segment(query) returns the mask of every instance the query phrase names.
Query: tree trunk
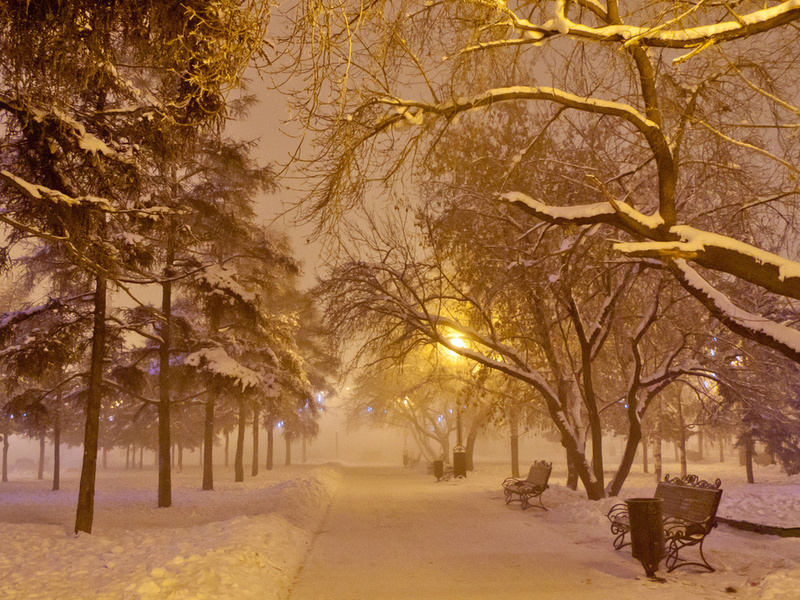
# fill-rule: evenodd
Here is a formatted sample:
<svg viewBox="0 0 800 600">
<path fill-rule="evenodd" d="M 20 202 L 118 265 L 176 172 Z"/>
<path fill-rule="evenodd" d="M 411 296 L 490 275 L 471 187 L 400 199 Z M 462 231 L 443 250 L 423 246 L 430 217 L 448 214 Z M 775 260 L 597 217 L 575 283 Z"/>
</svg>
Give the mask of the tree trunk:
<svg viewBox="0 0 800 600">
<path fill-rule="evenodd" d="M 587 494 L 588 500 L 598 500 L 604 498 L 606 494 L 603 484 L 603 477 L 596 477 L 597 465 L 590 464 L 586 457 L 585 442 L 574 425 L 568 425 L 568 412 L 561 408 L 569 405 L 568 394 L 563 393 L 558 401 L 554 398 L 546 399 L 548 410 L 561 435 L 561 443 L 566 452 L 568 472 L 567 485 L 572 489 L 577 489 L 578 480 L 582 483 Z M 602 447 L 593 449 L 593 456 L 598 457 L 598 450 L 602 454 Z M 600 463 L 602 467 L 602 457 Z"/>
<path fill-rule="evenodd" d="M 267 445 L 266 470 L 272 470 L 274 465 L 274 422 L 271 416 L 266 422 L 267 438 Z"/>
<path fill-rule="evenodd" d="M 577 468 L 576 468 L 574 456 L 568 451 L 566 451 L 567 465 L 567 476 L 566 487 L 573 490 L 577 490 L 578 486 L 579 478 Z"/>
<path fill-rule="evenodd" d="M 687 467 L 686 450 L 686 445 L 685 422 L 682 410 L 682 402 L 679 394 L 677 401 L 678 421 L 679 428 L 678 439 L 678 449 L 681 472 L 681 476 L 682 478 L 686 477 L 688 471 Z"/>
<path fill-rule="evenodd" d="M 567 485 L 573 489 L 577 489 L 577 482 L 582 481 L 589 500 L 597 500 L 605 497 L 605 490 L 603 486 L 603 477 L 595 477 L 599 465 L 591 465 L 586 457 L 585 448 L 585 443 L 577 428 L 574 424 L 570 425 L 569 409 L 570 403 L 570 394 L 567 390 L 573 386 L 568 382 L 564 381 L 558 384 L 559 390 L 558 397 L 546 396 L 545 401 L 551 419 L 558 429 L 561 436 L 561 443 L 565 450 L 567 459 L 568 473 Z M 595 447 L 592 455 L 597 456 L 598 452 L 602 453 L 602 447 Z M 600 459 L 600 466 L 602 469 L 602 459 Z"/>
<path fill-rule="evenodd" d="M 585 459 L 585 447 L 582 451 L 576 446 L 574 450 L 578 455 L 577 466 L 579 470 L 579 475 L 586 489 L 589 499 L 598 499 L 604 497 L 605 493 L 604 480 L 603 435 L 601 421 L 597 405 L 597 398 L 594 390 L 592 349 L 591 345 L 584 336 L 580 318 L 577 308 L 572 303 L 570 311 L 573 321 L 580 330 L 579 336 L 581 348 L 582 380 L 583 387 L 582 392 L 584 404 L 586 408 L 590 437 L 592 444 L 592 458 L 590 466 Z M 592 473 L 582 473 L 588 466 Z"/>
<path fill-rule="evenodd" d="M 100 412 L 102 400 L 102 380 L 105 349 L 105 331 L 107 283 L 104 275 L 97 275 L 95 281 L 95 290 L 91 360 L 85 415 L 84 448 L 76 514 L 75 534 L 82 532 L 91 533 L 93 518 L 95 483 L 96 478 Z"/>
<path fill-rule="evenodd" d="M 488 409 L 480 412 L 471 419 L 470 425 L 467 433 L 466 446 L 466 469 L 469 471 L 474 471 L 474 449 L 477 438 L 489 415 Z"/>
<path fill-rule="evenodd" d="M 705 437 L 702 429 L 698 431 L 698 445 L 699 459 L 700 461 L 704 460 L 704 453 Z"/>
<path fill-rule="evenodd" d="M 285 465 L 290 466 L 292 462 L 291 453 L 291 436 L 288 432 L 284 434 L 285 444 Z"/>
<path fill-rule="evenodd" d="M 225 435 L 225 461 L 224 463 L 227 468 L 229 465 L 229 450 L 230 434 L 226 430 Z"/>
<path fill-rule="evenodd" d="M 439 441 L 441 450 L 441 458 L 445 464 L 451 464 L 450 451 L 449 437 L 449 433 L 439 437 Z"/>
<path fill-rule="evenodd" d="M 456 428 L 456 446 L 463 446 L 462 425 L 462 408 L 459 401 L 456 407 L 456 422 L 457 420 Z"/>
<path fill-rule="evenodd" d="M 203 448 L 203 479 L 202 490 L 213 490 L 213 455 L 215 420 L 215 406 L 216 396 L 214 391 L 210 389 L 208 399 L 205 405 Z M 221 300 L 215 299 L 211 304 L 209 310 L 209 329 L 212 336 L 217 334 L 219 330 L 222 309 Z M 225 466 L 228 466 L 227 446 L 228 438 L 226 433 L 225 462 Z"/>
<path fill-rule="evenodd" d="M 170 221 L 167 236 L 167 245 L 162 286 L 162 322 L 160 327 L 159 364 L 158 441 L 158 463 L 159 467 L 158 488 L 158 507 L 171 507 L 171 444 L 170 409 L 171 392 L 170 385 L 171 328 L 172 324 L 172 283 L 174 256 L 175 251 L 174 233 L 175 223 Z"/>
<path fill-rule="evenodd" d="M 261 411 L 261 407 L 257 402 L 253 408 L 253 418 L 252 420 L 253 424 L 252 431 L 252 459 L 251 476 L 257 476 L 259 466 L 258 462 L 259 450 L 260 413 Z"/>
<path fill-rule="evenodd" d="M 420 454 L 424 456 L 426 461 L 440 460 L 442 456 L 437 456 L 435 452 L 431 447 L 429 443 L 429 438 L 422 433 L 418 427 L 412 427 L 410 430 L 414 438 L 417 448 L 420 452 Z M 337 458 L 338 456 L 338 432 L 337 434 Z"/>
<path fill-rule="evenodd" d="M 641 443 L 642 455 L 642 459 L 643 473 L 649 473 L 648 466 L 648 441 L 647 437 L 643 437 Z"/>
<path fill-rule="evenodd" d="M 755 484 L 754 475 L 753 463 L 754 449 L 754 443 L 751 437 L 749 435 L 744 438 L 744 451 L 746 474 L 748 484 Z"/>
<path fill-rule="evenodd" d="M 44 430 L 40 432 L 39 439 L 39 452 L 38 465 L 37 480 L 43 480 L 44 474 L 45 453 L 46 447 L 46 434 Z"/>
<path fill-rule="evenodd" d="M 302 464 L 306 464 L 307 462 L 307 449 L 308 443 L 307 438 L 304 434 L 302 437 L 302 443 L 301 447 L 302 451 L 302 455 L 301 460 L 302 460 Z"/>
<path fill-rule="evenodd" d="M 52 490 L 57 492 L 60 488 L 60 443 L 61 431 L 60 408 L 60 398 L 57 406 L 54 411 L 53 441 L 54 447 L 53 480 Z"/>
<path fill-rule="evenodd" d="M 520 477 L 519 460 L 519 446 L 518 423 L 517 412 L 515 408 L 512 408 L 509 412 L 510 445 L 511 455 L 511 471 L 513 477 Z"/>
<path fill-rule="evenodd" d="M 571 475 L 568 471 L 568 485 L 575 485 L 570 489 L 577 489 L 578 480 L 582 483 L 587 494 L 587 499 L 592 500 L 598 500 L 604 498 L 606 494 L 603 484 L 603 480 L 594 477 L 594 470 L 588 462 L 585 453 L 578 448 L 578 441 L 574 438 L 566 438 L 566 445 L 563 440 L 567 454 L 568 469 L 571 464 L 573 471 Z"/>
<path fill-rule="evenodd" d="M 718 440 L 719 448 L 719 461 L 720 463 L 724 463 L 724 439 L 721 435 Z"/>
<path fill-rule="evenodd" d="M 468 431 L 467 436 L 465 449 L 466 451 L 466 469 L 471 472 L 474 471 L 474 451 L 475 445 L 480 428 L 480 424 L 474 419 Z"/>
<path fill-rule="evenodd" d="M 629 405 L 628 411 L 629 427 L 628 435 L 620 464 L 613 478 L 608 487 L 607 492 L 609 496 L 616 496 L 620 493 L 621 489 L 631 470 L 639 444 L 642 440 L 642 433 L 640 421 L 636 415 L 634 406 Z"/>
<path fill-rule="evenodd" d="M 213 456 L 214 434 L 214 413 L 215 409 L 213 396 L 205 404 L 204 428 L 203 449 L 203 478 L 202 489 L 207 491 L 214 489 L 213 482 Z"/>
<path fill-rule="evenodd" d="M 139 469 L 142 470 L 143 468 L 143 458 L 144 444 L 140 445 L 139 454 Z"/>
<path fill-rule="evenodd" d="M 238 404 L 239 411 L 238 418 L 238 425 L 234 464 L 235 474 L 235 482 L 244 482 L 244 473 L 243 456 L 247 413 L 246 415 L 244 399 L 239 399 Z"/>
<path fill-rule="evenodd" d="M 2 482 L 8 482 L 8 459 L 9 445 L 10 425 L 8 417 L 3 414 L 0 414 L 0 418 L 3 424 L 2 439 L 3 443 L 2 448 Z"/>
<path fill-rule="evenodd" d="M 512 476 L 519 477 L 520 473 L 519 462 L 519 439 L 518 435 L 512 433 L 510 436 L 510 447 L 511 469 Z"/>
<path fill-rule="evenodd" d="M 662 454 L 663 424 L 663 407 L 662 400 L 660 397 L 657 401 L 658 403 L 656 409 L 656 420 L 653 444 L 654 442 L 654 471 L 656 483 L 660 482 L 662 478 L 663 463 Z"/>
</svg>

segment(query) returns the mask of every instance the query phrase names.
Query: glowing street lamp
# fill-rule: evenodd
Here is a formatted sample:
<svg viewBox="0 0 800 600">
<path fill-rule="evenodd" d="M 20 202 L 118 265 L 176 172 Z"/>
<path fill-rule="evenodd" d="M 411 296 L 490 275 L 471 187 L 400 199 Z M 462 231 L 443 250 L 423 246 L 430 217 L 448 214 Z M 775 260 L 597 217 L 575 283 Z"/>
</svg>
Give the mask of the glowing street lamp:
<svg viewBox="0 0 800 600">
<path fill-rule="evenodd" d="M 449 340 L 450 344 L 456 347 L 461 348 L 466 348 L 467 346 L 467 341 L 460 337 L 451 337 L 453 338 L 449 338 Z"/>
</svg>

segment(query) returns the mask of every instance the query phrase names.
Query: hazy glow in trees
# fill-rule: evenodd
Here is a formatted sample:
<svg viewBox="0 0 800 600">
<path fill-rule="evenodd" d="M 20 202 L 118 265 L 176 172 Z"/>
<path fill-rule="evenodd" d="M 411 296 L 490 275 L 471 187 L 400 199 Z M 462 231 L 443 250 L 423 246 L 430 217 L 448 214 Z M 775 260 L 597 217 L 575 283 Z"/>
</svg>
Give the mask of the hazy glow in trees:
<svg viewBox="0 0 800 600">
<path fill-rule="evenodd" d="M 679 281 L 727 326 L 797 359 L 800 339 L 793 330 L 755 315 L 748 288 L 754 285 L 782 297 L 800 299 L 800 270 L 791 241 L 798 190 L 798 63 L 800 4 L 795 0 L 774 3 L 742 2 L 734 6 L 677 2 L 557 1 L 551 2 L 470 2 L 458 0 L 438 3 L 390 1 L 371 4 L 308 2 L 296 34 L 296 55 L 313 83 L 314 103 L 305 104 L 310 125 L 321 133 L 313 168 L 319 176 L 311 192 L 309 208 L 329 223 L 345 208 L 357 205 L 380 183 L 410 175 L 445 129 L 457 127 L 461 115 L 475 112 L 490 118 L 494 105 L 523 102 L 552 117 L 546 128 L 555 135 L 575 137 L 601 126 L 618 147 L 603 173 L 585 169 L 585 198 L 538 198 L 535 189 L 496 189 L 497 198 L 556 225 L 606 223 L 631 238 L 615 248 L 628 256 L 663 259 Z M 727 299 L 717 272 L 737 277 L 745 288 Z M 524 156 L 526 142 L 508 155 Z M 337 92 L 329 103 L 323 102 L 328 89 Z M 528 144 L 541 132 L 531 130 Z"/>
<path fill-rule="evenodd" d="M 800 356 L 800 334 L 773 309 L 762 316 L 763 296 L 770 295 L 773 306 L 789 308 L 800 295 L 800 265 L 795 260 L 796 205 L 798 194 L 800 6 L 799 2 L 716 4 L 681 2 L 556 1 L 552 2 L 455 1 L 432 3 L 396 0 L 368 4 L 341 2 L 304 4 L 294 37 L 297 63 L 313 86 L 296 106 L 318 135 L 309 157 L 313 179 L 306 206 L 322 228 L 336 229 L 349 209 L 357 209 L 382 196 L 397 207 L 447 132 L 472 122 L 478 135 L 495 136 L 497 107 L 506 104 L 523 105 L 536 117 L 526 135 L 491 156 L 504 174 L 513 171 L 544 136 L 557 140 L 572 140 L 579 151 L 551 157 L 575 183 L 570 194 L 545 194 L 547 189 L 516 186 L 506 177 L 477 196 L 486 204 L 506 204 L 510 220 L 519 210 L 549 224 L 570 228 L 603 225 L 616 257 L 659 261 L 675 279 L 728 327 L 797 360 Z M 431 312 L 423 317 L 452 327 L 447 314 Z M 478 172 L 484 158 L 478 153 L 465 159 Z M 465 177 L 451 183 L 475 190 Z"/>
</svg>

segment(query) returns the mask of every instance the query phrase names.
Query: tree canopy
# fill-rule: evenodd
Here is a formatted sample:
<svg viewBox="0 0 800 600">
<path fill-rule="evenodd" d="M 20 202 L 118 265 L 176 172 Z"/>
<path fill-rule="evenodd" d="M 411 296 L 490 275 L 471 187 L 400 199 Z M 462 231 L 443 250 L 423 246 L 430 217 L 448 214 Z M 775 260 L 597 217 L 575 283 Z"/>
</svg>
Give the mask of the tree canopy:
<svg viewBox="0 0 800 600">
<path fill-rule="evenodd" d="M 486 202 L 502 202 L 551 224 L 609 224 L 620 256 L 662 261 L 686 289 L 729 328 L 798 360 L 800 337 L 785 316 L 800 293 L 800 271 L 794 243 L 798 189 L 798 62 L 800 6 L 795 0 L 771 3 L 743 2 L 735 4 L 561 0 L 553 2 L 454 2 L 309 3 L 302 6 L 294 49 L 298 64 L 312 84 L 299 107 L 320 135 L 310 170 L 317 175 L 307 207 L 326 227 L 344 211 L 380 194 L 383 185 L 405 187 L 447 130 L 459 128 L 467 115 L 484 123 L 488 133 L 498 105 L 524 104 L 542 117 L 504 156 L 508 169 L 526 167 L 527 152 L 543 139 L 574 140 L 592 160 L 557 153 L 551 157 L 581 181 L 582 192 L 568 196 L 543 196 L 537 190 L 500 184 L 486 194 Z"/>
</svg>

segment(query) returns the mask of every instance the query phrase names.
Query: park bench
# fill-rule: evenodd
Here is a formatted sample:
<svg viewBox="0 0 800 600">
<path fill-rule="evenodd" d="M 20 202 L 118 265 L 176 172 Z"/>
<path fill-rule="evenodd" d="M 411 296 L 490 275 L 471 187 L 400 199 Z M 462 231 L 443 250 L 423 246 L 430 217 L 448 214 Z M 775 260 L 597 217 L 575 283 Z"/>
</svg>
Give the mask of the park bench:
<svg viewBox="0 0 800 600">
<path fill-rule="evenodd" d="M 683 478 L 671 478 L 667 475 L 663 482 L 658 483 L 654 496 L 662 500 L 661 507 L 665 543 L 666 567 L 668 572 L 680 567 L 690 565 L 698 566 L 713 572 L 715 570 L 706 560 L 703 553 L 703 544 L 705 537 L 717 526 L 716 515 L 722 493 L 721 482 L 718 478 L 713 484 L 700 480 L 694 475 L 688 475 Z M 613 545 L 616 550 L 631 543 L 624 538 L 630 531 L 627 504 L 621 503 L 612 506 L 607 515 L 611 523 L 611 532 L 616 535 Z M 681 549 L 691 546 L 698 546 L 700 562 L 688 560 L 680 556 Z"/>
<path fill-rule="evenodd" d="M 504 490 L 506 504 L 515 501 L 520 501 L 523 510 L 532 506 L 535 506 L 547 510 L 543 505 L 541 497 L 542 493 L 548 488 L 548 483 L 552 468 L 552 463 L 548 463 L 544 461 L 535 461 L 531 467 L 528 475 L 526 479 L 514 477 L 509 477 L 504 480 L 502 485 Z M 538 498 L 539 505 L 532 505 L 529 501 L 533 498 Z"/>
</svg>

